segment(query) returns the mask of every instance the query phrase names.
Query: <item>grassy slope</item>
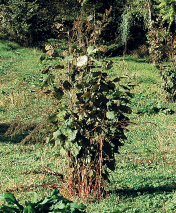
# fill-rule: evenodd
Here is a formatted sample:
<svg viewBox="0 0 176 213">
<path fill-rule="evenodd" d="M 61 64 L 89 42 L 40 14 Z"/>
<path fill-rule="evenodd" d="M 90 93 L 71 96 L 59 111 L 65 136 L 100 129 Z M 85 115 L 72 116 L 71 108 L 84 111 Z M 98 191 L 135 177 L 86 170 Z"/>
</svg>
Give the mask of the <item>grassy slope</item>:
<svg viewBox="0 0 176 213">
<path fill-rule="evenodd" d="M 171 109 L 176 111 L 175 104 L 165 102 L 165 95 L 161 89 L 161 80 L 157 70 L 153 66 L 133 57 L 128 57 L 124 62 L 117 56 L 114 60 L 114 68 L 110 73 L 111 76 L 127 76 L 124 80 L 136 85 L 132 91 L 134 94 L 131 105 L 134 112 L 130 115 L 131 121 L 135 123 L 129 126 L 128 140 L 120 151 L 121 155 L 117 155 L 117 168 L 112 174 L 112 180 L 108 187 L 112 192 L 109 196 L 100 203 L 88 204 L 88 212 L 111 212 L 114 210 L 119 210 L 119 212 L 173 212 L 176 207 L 176 149 L 175 130 L 176 114 L 166 114 Z M 2 135 L 12 122 L 24 124 L 22 126 L 29 124 L 34 125 L 44 123 L 48 113 L 52 111 L 52 107 L 55 103 L 50 99 L 41 96 L 39 90 L 42 77 L 40 70 L 41 68 L 38 60 L 41 52 L 35 49 L 19 48 L 15 43 L 0 42 L 0 133 L 0 177 L 1 182 L 0 193 L 7 191 L 13 192 L 19 199 L 23 201 L 34 196 L 34 190 L 42 197 L 49 194 L 54 187 L 59 184 L 58 177 L 48 171 L 47 167 L 56 172 L 61 171 L 62 164 L 59 160 L 54 158 L 54 152 L 51 148 L 41 144 L 29 145 L 23 145 L 19 143 L 29 131 L 21 131 L 13 138 Z M 159 112 L 155 113 L 156 108 Z"/>
</svg>

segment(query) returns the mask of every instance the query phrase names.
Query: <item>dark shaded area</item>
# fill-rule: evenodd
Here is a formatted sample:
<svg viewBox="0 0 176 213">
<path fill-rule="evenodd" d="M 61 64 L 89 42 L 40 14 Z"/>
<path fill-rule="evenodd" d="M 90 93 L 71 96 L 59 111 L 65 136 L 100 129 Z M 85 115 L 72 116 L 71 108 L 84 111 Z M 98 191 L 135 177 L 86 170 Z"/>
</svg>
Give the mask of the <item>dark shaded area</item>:
<svg viewBox="0 0 176 213">
<path fill-rule="evenodd" d="M 35 128 L 34 127 L 30 129 L 28 130 L 30 131 L 23 131 L 13 135 L 12 137 L 12 134 L 7 134 L 8 130 L 12 127 L 11 126 L 10 124 L 2 123 L 0 125 L 0 142 L 12 143 L 17 144 L 15 143 L 19 143 L 23 140 L 29 135 L 31 130 Z"/>
<path fill-rule="evenodd" d="M 110 190 L 109 189 L 108 194 L 117 194 L 117 196 L 129 196 L 136 197 L 140 195 L 147 194 L 155 194 L 153 193 L 162 194 L 165 192 L 169 192 L 168 193 L 173 191 L 176 190 L 176 183 L 174 182 L 172 182 L 172 183 L 157 187 L 147 186 L 139 189 L 131 188 L 126 189 Z"/>
<path fill-rule="evenodd" d="M 1 39 L 0 40 L 1 43 L 6 45 L 6 47 L 1 48 L 6 51 L 10 51 L 20 49 L 20 45 L 16 44 L 18 43 L 8 42 L 7 40 Z"/>
</svg>

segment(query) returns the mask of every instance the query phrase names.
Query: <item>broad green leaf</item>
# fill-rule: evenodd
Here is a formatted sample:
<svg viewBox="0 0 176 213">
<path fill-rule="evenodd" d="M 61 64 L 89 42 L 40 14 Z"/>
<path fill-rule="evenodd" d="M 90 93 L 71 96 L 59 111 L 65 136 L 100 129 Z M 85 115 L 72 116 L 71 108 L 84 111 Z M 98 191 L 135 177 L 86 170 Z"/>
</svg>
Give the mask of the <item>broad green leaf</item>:
<svg viewBox="0 0 176 213">
<path fill-rule="evenodd" d="M 54 132 L 53 131 L 53 135 L 54 139 L 57 139 L 59 135 L 60 136 L 62 134 L 60 130 L 61 129 L 58 130 Z"/>
<path fill-rule="evenodd" d="M 32 198 L 32 202 L 35 203 L 39 202 L 38 201 L 38 195 L 35 191 L 34 193 L 34 197 Z"/>
<path fill-rule="evenodd" d="M 54 91 L 54 96 L 57 100 L 61 100 L 64 94 L 63 90 L 61 88 L 57 88 L 55 87 L 54 89 L 55 93 Z"/>
<path fill-rule="evenodd" d="M 111 120 L 116 118 L 115 117 L 114 111 L 109 111 L 107 112 L 106 113 L 106 117 Z"/>
<path fill-rule="evenodd" d="M 81 149 L 81 146 L 78 145 L 78 143 L 74 143 L 71 149 L 71 152 L 74 157 L 76 157 L 79 153 Z"/>
<path fill-rule="evenodd" d="M 42 86 L 42 87 L 46 87 L 53 84 L 55 79 L 55 76 L 53 74 L 49 74 L 46 79 L 45 81 L 44 79 L 44 82 Z"/>
<path fill-rule="evenodd" d="M 88 21 L 92 21 L 94 17 L 93 15 L 89 15 L 87 18 Z"/>
<path fill-rule="evenodd" d="M 65 59 L 66 62 L 70 62 L 74 60 L 72 59 L 74 59 L 72 55 L 70 56 L 66 56 Z"/>
<path fill-rule="evenodd" d="M 89 46 L 87 49 L 88 56 L 89 55 L 97 53 L 96 52 L 96 48 L 93 46 Z"/>
<path fill-rule="evenodd" d="M 55 205 L 54 210 L 62 210 L 67 206 L 61 201 L 56 204 Z"/>
<path fill-rule="evenodd" d="M 60 112 L 57 114 L 56 115 L 57 118 L 61 118 L 65 116 L 66 114 L 66 112 L 63 107 Z"/>
<path fill-rule="evenodd" d="M 78 131 L 76 130 L 74 130 L 68 129 L 66 134 L 68 137 L 69 142 L 70 141 L 74 141 L 76 137 Z"/>
<path fill-rule="evenodd" d="M 101 73 L 101 71 L 97 71 L 99 72 L 92 72 L 93 77 L 96 77 L 100 75 Z"/>
<path fill-rule="evenodd" d="M 33 206 L 30 205 L 28 206 L 26 206 L 23 211 L 25 213 L 35 213 L 35 209 L 31 207 Z"/>
<path fill-rule="evenodd" d="M 19 203 L 16 199 L 14 195 L 10 193 L 4 193 L 6 194 L 1 194 L 0 196 L 0 200 L 3 201 L 7 202 L 9 204 L 13 204 L 14 206 L 14 204 L 18 206 L 20 210 L 21 209 L 22 211 L 23 207 L 23 206 L 19 204 Z"/>
<path fill-rule="evenodd" d="M 113 82 L 109 82 L 108 85 L 110 89 L 114 90 L 115 88 L 115 84 Z"/>
<path fill-rule="evenodd" d="M 61 144 L 61 141 L 59 139 L 55 139 L 55 146 L 57 146 Z"/>
<path fill-rule="evenodd" d="M 89 92 L 85 93 L 82 95 L 82 98 L 91 97 L 91 93 Z"/>
<path fill-rule="evenodd" d="M 48 121 L 51 122 L 55 122 L 59 119 L 57 119 L 57 114 L 52 114 L 54 115 L 49 116 Z"/>
<path fill-rule="evenodd" d="M 92 89 L 92 91 L 97 91 L 99 88 L 99 84 L 95 84 Z"/>
<path fill-rule="evenodd" d="M 87 65 L 88 61 L 88 57 L 85 55 L 83 56 L 81 56 L 77 58 L 77 66 L 80 67 L 86 65 Z"/>
<path fill-rule="evenodd" d="M 22 213 L 22 210 L 18 209 L 20 208 L 10 207 L 6 205 L 2 204 L 0 207 L 0 212 L 3 213 Z"/>
<path fill-rule="evenodd" d="M 85 210 L 86 208 L 86 206 L 84 204 L 80 203 L 70 203 L 70 207 L 71 211 L 77 210 Z M 77 211 L 75 211 L 75 212 L 76 212 Z"/>
<path fill-rule="evenodd" d="M 120 81 L 120 77 L 119 79 L 118 77 L 114 79 L 113 82 L 119 82 Z"/>
<path fill-rule="evenodd" d="M 86 1 L 82 2 L 82 9 L 92 9 L 92 4 L 88 4 L 88 3 L 86 3 Z M 85 3 L 84 3 L 85 2 Z"/>
<path fill-rule="evenodd" d="M 63 85 L 64 89 L 68 90 L 73 86 L 67 81 L 68 80 L 64 81 Z"/>
<path fill-rule="evenodd" d="M 1 194 L 0 196 L 0 200 L 3 201 L 5 201 L 9 204 L 17 204 L 18 202 L 14 196 L 13 194 L 9 193 L 4 193 L 6 194 Z"/>
<path fill-rule="evenodd" d="M 60 155 L 62 156 L 66 156 L 66 151 L 62 146 L 60 150 Z"/>
</svg>

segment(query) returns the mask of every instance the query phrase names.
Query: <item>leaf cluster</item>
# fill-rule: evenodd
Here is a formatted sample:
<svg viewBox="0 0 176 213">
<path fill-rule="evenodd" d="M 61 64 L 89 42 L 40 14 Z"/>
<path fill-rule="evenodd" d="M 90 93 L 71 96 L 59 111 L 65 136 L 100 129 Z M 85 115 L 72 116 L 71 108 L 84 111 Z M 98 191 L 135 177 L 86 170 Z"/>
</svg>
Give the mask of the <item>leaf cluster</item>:
<svg viewBox="0 0 176 213">
<path fill-rule="evenodd" d="M 5 213 L 45 213 L 52 212 L 73 213 L 77 213 L 81 212 L 86 209 L 86 206 L 80 203 L 74 203 L 70 201 L 65 198 L 59 193 L 58 189 L 55 189 L 51 194 L 51 195 L 39 201 L 37 199 L 37 194 L 33 201 L 25 201 L 25 206 L 22 206 L 18 201 L 13 194 L 9 193 L 7 193 L 0 195 L 0 200 L 6 202 L 7 204 L 8 205 L 2 204 L 0 207 L 0 212 Z"/>
<path fill-rule="evenodd" d="M 57 113 L 50 117 L 50 121 L 54 124 L 53 132 L 50 138 L 50 142 L 56 145 L 60 146 L 60 154 L 79 159 L 88 159 L 88 163 L 97 163 L 100 156 L 101 142 L 103 147 L 102 146 L 103 153 L 101 157 L 102 164 L 111 170 L 115 170 L 115 158 L 114 153 L 118 153 L 119 146 L 121 146 L 123 140 L 126 140 L 125 131 L 129 121 L 128 117 L 125 115 L 131 112 L 131 110 L 128 106 L 130 94 L 130 90 L 127 86 L 122 86 L 120 91 L 120 77 L 110 80 L 106 71 L 111 69 L 113 64 L 112 61 L 102 60 L 101 62 L 92 57 L 96 53 L 96 49 L 92 46 L 88 46 L 86 55 L 80 56 L 74 61 L 73 56 L 69 56 L 72 61 L 71 69 L 69 71 L 67 80 L 61 81 L 59 83 L 59 87 L 53 86 L 54 94 L 55 98 L 60 101 L 65 97 L 69 100 L 66 105 L 59 109 Z M 51 84 L 55 85 L 54 75 L 50 72 L 47 72 L 48 77 L 45 82 L 45 86 Z"/>
<path fill-rule="evenodd" d="M 167 98 L 172 101 L 175 101 L 176 99 L 176 69 L 175 64 L 170 63 L 172 64 L 168 65 L 167 65 L 160 68 L 161 74 L 163 81 L 163 89 L 167 92 L 168 96 Z"/>
</svg>

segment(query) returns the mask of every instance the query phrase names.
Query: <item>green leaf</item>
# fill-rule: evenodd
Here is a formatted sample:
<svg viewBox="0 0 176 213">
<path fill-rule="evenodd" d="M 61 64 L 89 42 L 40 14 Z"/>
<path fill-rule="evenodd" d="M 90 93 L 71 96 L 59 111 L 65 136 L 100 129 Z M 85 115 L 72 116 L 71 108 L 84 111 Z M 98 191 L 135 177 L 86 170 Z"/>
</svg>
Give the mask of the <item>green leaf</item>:
<svg viewBox="0 0 176 213">
<path fill-rule="evenodd" d="M 108 87 L 113 90 L 115 89 L 115 84 L 114 83 L 110 81 L 108 84 Z"/>
<path fill-rule="evenodd" d="M 76 137 L 78 131 L 76 130 L 67 129 L 66 133 L 66 137 L 67 136 L 69 141 L 74 141 Z"/>
<path fill-rule="evenodd" d="M 96 52 L 96 48 L 93 46 L 89 46 L 87 49 L 88 56 L 89 55 L 97 53 Z"/>
<path fill-rule="evenodd" d="M 90 98 L 91 97 L 91 93 L 89 92 L 87 92 L 83 94 L 82 97 L 82 98 L 86 98 L 89 97 Z"/>
<path fill-rule="evenodd" d="M 67 206 L 61 201 L 56 204 L 55 205 L 54 211 L 55 210 L 62 210 Z"/>
<path fill-rule="evenodd" d="M 88 21 L 92 21 L 94 17 L 93 15 L 89 15 L 87 18 Z"/>
<path fill-rule="evenodd" d="M 58 88 L 54 87 L 54 92 L 55 90 L 54 95 L 54 96 L 57 100 L 61 100 L 64 94 L 63 90 L 61 89 L 63 88 Z"/>
<path fill-rule="evenodd" d="M 46 87 L 53 84 L 55 79 L 55 76 L 53 74 L 49 74 L 43 84 L 42 87 Z"/>
<path fill-rule="evenodd" d="M 35 209 L 31 207 L 33 206 L 29 205 L 25 207 L 23 211 L 25 213 L 35 213 Z"/>
<path fill-rule="evenodd" d="M 113 82 L 119 82 L 120 81 L 120 77 L 119 79 L 118 77 L 114 79 Z"/>
<path fill-rule="evenodd" d="M 73 55 L 69 56 L 66 56 L 65 59 L 66 62 L 70 62 L 73 61 L 74 57 L 73 59 Z"/>
<path fill-rule="evenodd" d="M 51 122 L 57 122 L 58 118 L 57 119 L 57 114 L 52 114 L 54 115 L 49 116 L 48 121 Z"/>
<path fill-rule="evenodd" d="M 75 142 L 71 148 L 71 152 L 74 157 L 78 157 L 77 156 L 79 153 L 81 149 L 81 145 L 80 147 L 77 142 L 76 143 Z"/>
<path fill-rule="evenodd" d="M 23 206 L 19 204 L 19 203 L 16 199 L 13 194 L 9 193 L 4 193 L 6 194 L 1 194 L 0 196 L 0 200 L 3 201 L 5 201 L 9 204 L 14 204 L 18 206 L 22 211 L 23 207 Z"/>
<path fill-rule="evenodd" d="M 60 136 L 62 134 L 60 130 L 61 129 L 58 130 L 54 132 L 53 131 L 53 135 L 54 139 L 57 139 L 59 135 Z"/>
<path fill-rule="evenodd" d="M 60 155 L 62 156 L 66 156 L 66 151 L 62 146 L 60 150 Z"/>
<path fill-rule="evenodd" d="M 92 91 L 97 91 L 99 88 L 99 84 L 95 84 L 92 89 Z"/>
<path fill-rule="evenodd" d="M 71 211 L 78 210 L 85 210 L 86 208 L 86 206 L 84 204 L 80 203 L 70 203 L 70 207 Z"/>
<path fill-rule="evenodd" d="M 73 86 L 67 81 L 64 81 L 63 85 L 64 89 L 69 90 L 71 90 L 69 89 Z"/>
<path fill-rule="evenodd" d="M 21 209 L 20 211 L 18 207 L 18 209 L 14 207 L 10 207 L 6 205 L 2 204 L 0 207 L 0 212 L 3 213 L 21 213 L 22 211 Z"/>
<path fill-rule="evenodd" d="M 101 71 L 97 71 L 99 72 L 92 72 L 93 77 L 97 77 L 97 76 L 101 75 Z"/>
<path fill-rule="evenodd" d="M 110 111 L 106 112 L 106 117 L 111 120 L 114 119 L 115 119 L 115 115 L 114 111 Z"/>
</svg>

